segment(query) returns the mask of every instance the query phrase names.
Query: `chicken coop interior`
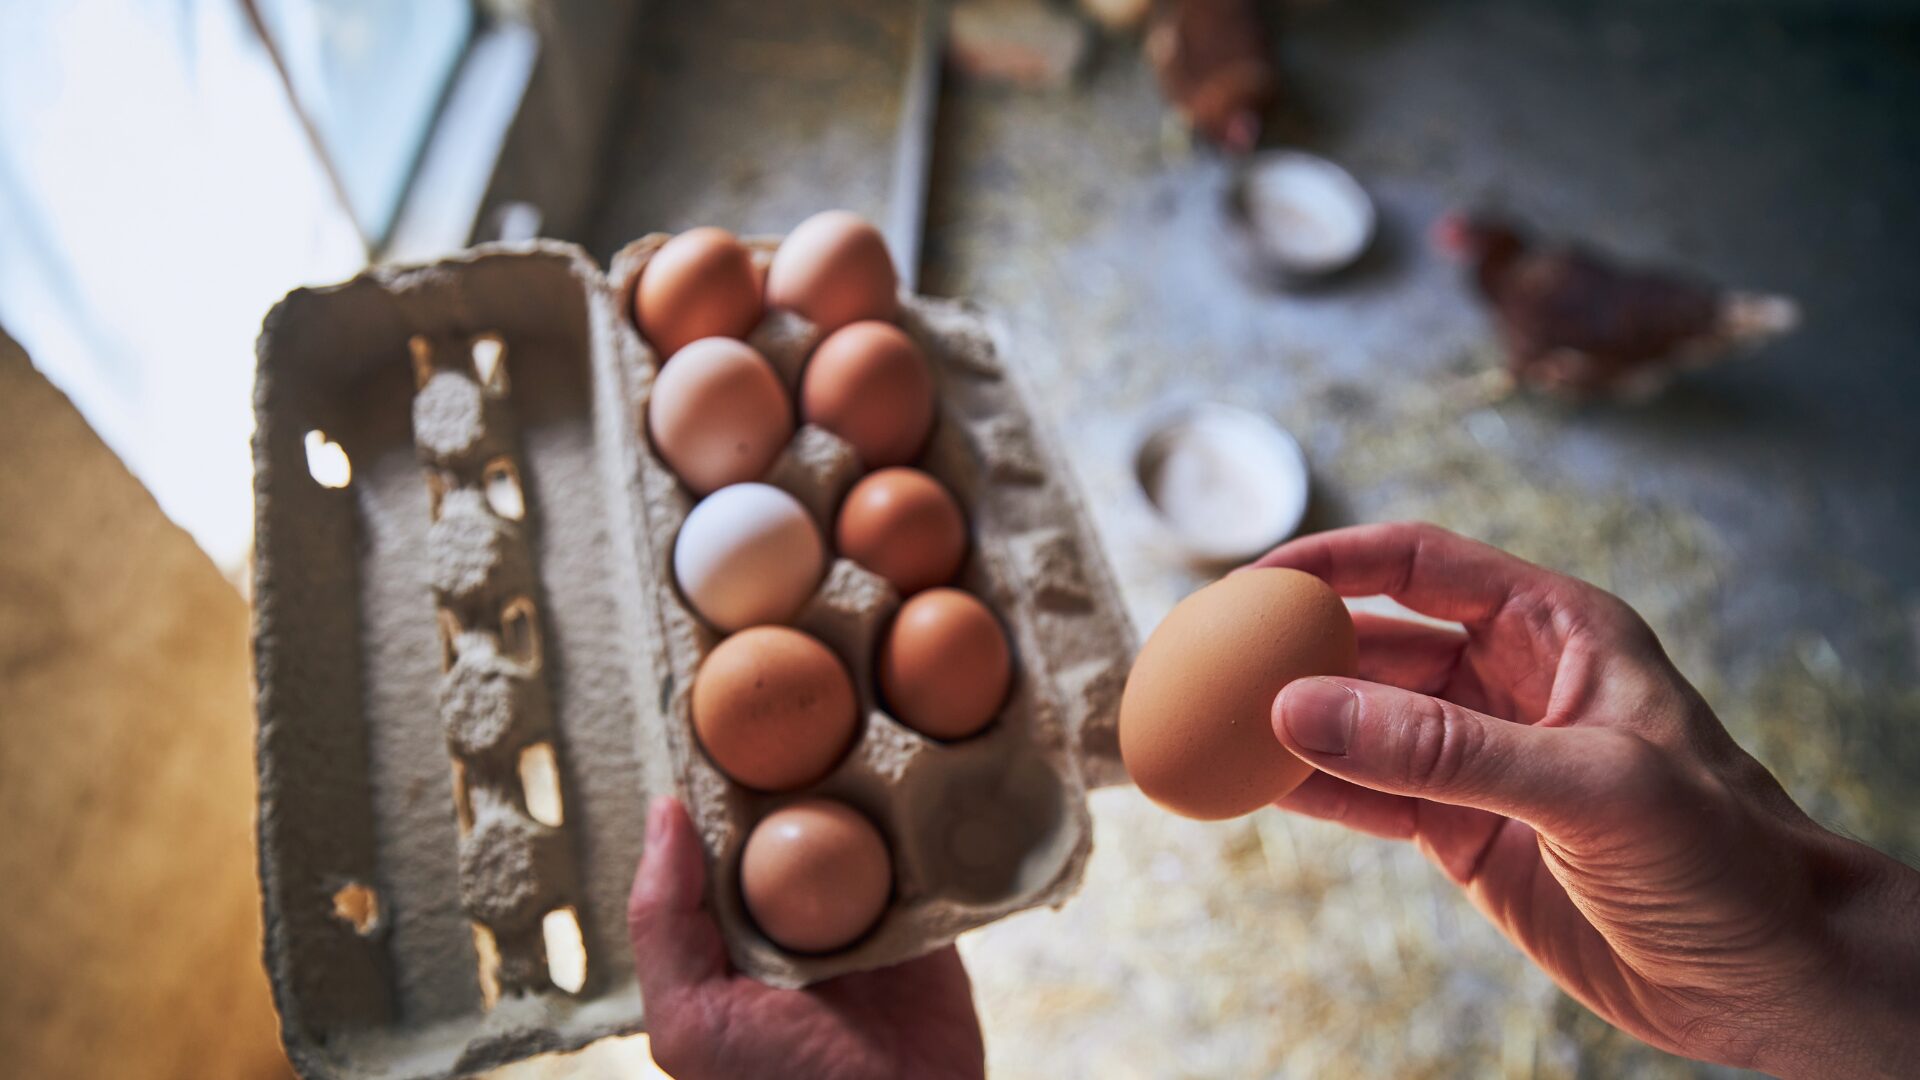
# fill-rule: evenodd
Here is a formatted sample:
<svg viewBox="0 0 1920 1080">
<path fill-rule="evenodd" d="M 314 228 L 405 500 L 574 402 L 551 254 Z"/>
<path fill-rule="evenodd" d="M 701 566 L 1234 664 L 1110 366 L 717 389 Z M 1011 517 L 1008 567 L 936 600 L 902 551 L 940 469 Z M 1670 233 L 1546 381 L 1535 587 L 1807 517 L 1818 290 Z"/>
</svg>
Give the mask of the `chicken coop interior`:
<svg viewBox="0 0 1920 1080">
<path fill-rule="evenodd" d="M 1256 29 L 1167 60 L 1149 0 L 438 0 L 399 12 L 368 0 L 92 1 L 0 12 L 0 800 L 10 823 L 0 850 L 0 1050 L 26 1077 L 290 1077 L 263 962 L 251 636 L 255 335 L 281 294 L 490 242 L 571 241 L 603 268 L 637 237 L 716 224 L 743 236 L 781 235 L 818 210 L 844 207 L 880 225 L 911 291 L 968 301 L 993 319 L 1142 639 L 1178 601 L 1256 551 L 1201 550 L 1169 523 L 1142 466 L 1158 424 L 1212 408 L 1283 430 L 1277 475 L 1263 443 L 1226 439 L 1230 480 L 1301 501 L 1279 536 L 1369 522 L 1427 520 L 1614 591 L 1640 613 L 1732 733 L 1818 822 L 1913 864 L 1920 861 L 1920 422 L 1920 6 L 1897 0 L 1322 0 L 1230 5 Z M 1527 963 L 1416 850 L 1274 810 L 1215 824 L 1175 818 L 1123 783 L 1089 794 L 1092 847 L 1077 894 L 961 935 L 992 1077 L 1731 1076 L 1617 1032 Z M 499 1066 L 498 1080 L 656 1075 L 644 1034 Z M 1353 250 L 1302 269 L 1289 260 L 1287 215 L 1325 212 Z M 1193 85 L 1250 53 L 1264 81 L 1221 123 Z M 343 920 L 367 900 L 342 882 Z"/>
</svg>

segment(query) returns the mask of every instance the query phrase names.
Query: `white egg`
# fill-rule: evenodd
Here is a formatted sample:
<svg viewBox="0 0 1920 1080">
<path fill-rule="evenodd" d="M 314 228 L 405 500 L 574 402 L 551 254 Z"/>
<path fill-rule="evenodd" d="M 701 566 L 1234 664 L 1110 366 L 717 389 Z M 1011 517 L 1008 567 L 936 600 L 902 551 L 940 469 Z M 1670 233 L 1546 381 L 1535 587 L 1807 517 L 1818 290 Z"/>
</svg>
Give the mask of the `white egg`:
<svg viewBox="0 0 1920 1080">
<path fill-rule="evenodd" d="M 674 569 L 682 594 L 702 618 L 725 633 L 756 625 L 782 623 L 792 618 L 815 590 L 825 568 L 825 548 L 816 524 L 798 499 L 775 487 L 761 483 L 740 483 L 721 488 L 696 505 L 683 524 L 674 548 Z"/>
</svg>

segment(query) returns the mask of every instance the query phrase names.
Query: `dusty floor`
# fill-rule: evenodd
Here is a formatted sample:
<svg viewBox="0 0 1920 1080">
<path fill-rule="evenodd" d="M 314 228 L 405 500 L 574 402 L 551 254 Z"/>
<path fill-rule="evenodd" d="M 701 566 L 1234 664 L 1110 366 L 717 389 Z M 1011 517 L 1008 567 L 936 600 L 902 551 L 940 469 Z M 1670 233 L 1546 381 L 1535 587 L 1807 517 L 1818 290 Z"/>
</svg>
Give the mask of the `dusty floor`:
<svg viewBox="0 0 1920 1080">
<path fill-rule="evenodd" d="M 1272 411 L 1305 443 L 1317 477 L 1316 524 L 1427 517 L 1616 589 L 1646 615 L 1731 728 L 1822 820 L 1920 861 L 1920 589 L 1911 465 L 1920 458 L 1920 311 L 1912 253 L 1920 234 L 1920 23 L 1812 14 L 1802 6 L 1405 1 L 1324 5 L 1298 20 L 1285 40 L 1295 117 L 1280 135 L 1345 161 L 1380 200 L 1386 228 L 1376 255 L 1346 282 L 1305 296 L 1261 292 L 1220 257 L 1217 210 L 1226 168 L 1166 137 L 1156 93 L 1131 48 L 1109 45 L 1079 92 L 1049 95 L 952 86 L 944 100 L 926 282 L 930 292 L 974 296 L 1000 311 L 1096 511 L 1137 621 L 1144 629 L 1207 574 L 1167 560 L 1126 491 L 1126 455 L 1142 412 L 1171 401 L 1217 398 Z M 1272 812 L 1221 826 L 1177 822 L 1126 791 L 1096 797 L 1096 853 L 1085 890 L 1066 910 L 1012 919 L 966 938 L 997 1076 L 1688 1075 L 1706 1072 L 1620 1037 L 1533 972 L 1413 852 Z M 590 242 L 601 256 L 644 230 L 706 222 L 775 230 L 824 204 L 882 211 L 906 21 L 898 10 L 811 0 L 756 18 L 757 4 L 661 4 L 611 202 Z M 1425 223 L 1461 201 L 1501 205 L 1554 230 L 1802 299 L 1810 316 L 1800 336 L 1744 362 L 1694 377 L 1652 408 L 1571 412 L 1521 401 L 1489 403 L 1471 375 L 1486 366 L 1487 328 L 1452 271 L 1423 248 Z M 801 62 L 782 42 L 833 41 Z"/>
</svg>

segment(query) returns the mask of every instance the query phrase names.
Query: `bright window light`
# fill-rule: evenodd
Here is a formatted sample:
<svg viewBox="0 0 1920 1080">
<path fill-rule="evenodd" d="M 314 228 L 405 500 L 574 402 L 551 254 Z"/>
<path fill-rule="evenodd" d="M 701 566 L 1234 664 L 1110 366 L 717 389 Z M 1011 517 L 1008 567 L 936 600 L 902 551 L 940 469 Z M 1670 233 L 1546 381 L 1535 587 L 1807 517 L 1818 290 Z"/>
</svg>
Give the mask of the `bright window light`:
<svg viewBox="0 0 1920 1080">
<path fill-rule="evenodd" d="M 253 344 L 263 315 L 290 287 L 348 277 L 365 263 L 365 247 L 290 105 L 286 87 L 239 2 L 223 0 L 154 4 L 138 0 L 76 0 L 70 2 L 0 4 L 0 246 L 0 320 L 174 517 L 228 570 L 243 564 L 251 539 L 251 459 Z"/>
</svg>

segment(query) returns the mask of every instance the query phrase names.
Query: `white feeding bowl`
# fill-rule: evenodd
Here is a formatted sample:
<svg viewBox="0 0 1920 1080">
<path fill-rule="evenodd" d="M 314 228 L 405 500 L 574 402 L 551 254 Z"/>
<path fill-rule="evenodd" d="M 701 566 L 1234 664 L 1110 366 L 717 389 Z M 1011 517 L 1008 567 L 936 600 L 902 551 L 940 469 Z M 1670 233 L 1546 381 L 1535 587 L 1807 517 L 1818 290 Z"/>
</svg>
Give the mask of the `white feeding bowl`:
<svg viewBox="0 0 1920 1080">
<path fill-rule="evenodd" d="M 1270 418 L 1238 407 L 1209 403 L 1173 410 L 1147 428 L 1134 454 L 1134 471 L 1141 495 L 1169 536 L 1191 557 L 1211 562 L 1237 561 L 1256 556 L 1291 536 L 1301 525 L 1308 507 L 1309 475 L 1305 457 L 1294 437 Z"/>
<path fill-rule="evenodd" d="M 1376 206 L 1361 185 L 1342 167 L 1317 155 L 1295 150 L 1275 150 L 1253 155 L 1240 169 L 1229 192 L 1228 211 L 1261 267 L 1287 277 L 1321 277 L 1346 268 L 1358 260 L 1373 240 L 1377 226 Z"/>
</svg>

